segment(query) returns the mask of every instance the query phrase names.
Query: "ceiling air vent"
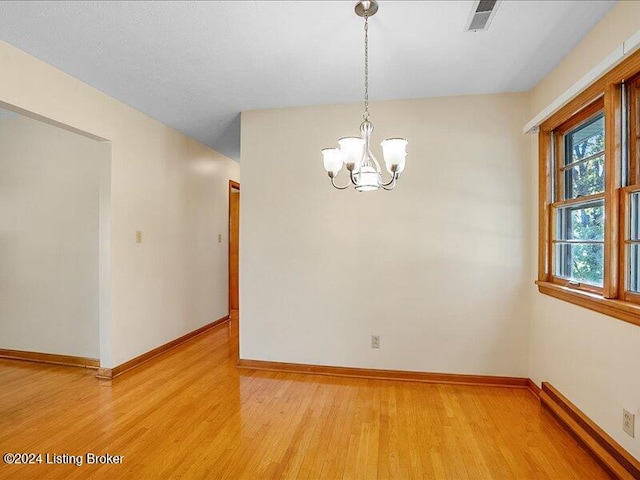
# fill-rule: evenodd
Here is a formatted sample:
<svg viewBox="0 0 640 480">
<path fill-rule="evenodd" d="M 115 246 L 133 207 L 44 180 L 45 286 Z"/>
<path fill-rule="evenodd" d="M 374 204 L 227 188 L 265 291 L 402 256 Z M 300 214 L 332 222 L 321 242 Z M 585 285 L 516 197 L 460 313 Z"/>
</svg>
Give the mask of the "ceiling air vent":
<svg viewBox="0 0 640 480">
<path fill-rule="evenodd" d="M 487 30 L 494 16 L 500 1 L 494 0 L 476 0 L 473 5 L 470 15 L 465 28 L 465 31 L 474 32 L 483 31 Z"/>
</svg>

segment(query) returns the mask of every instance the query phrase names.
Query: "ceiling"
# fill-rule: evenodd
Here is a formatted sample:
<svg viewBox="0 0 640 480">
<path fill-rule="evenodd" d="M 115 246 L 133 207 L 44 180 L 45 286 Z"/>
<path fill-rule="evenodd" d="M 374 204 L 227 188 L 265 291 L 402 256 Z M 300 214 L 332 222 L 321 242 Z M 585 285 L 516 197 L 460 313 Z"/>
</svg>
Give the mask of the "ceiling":
<svg viewBox="0 0 640 480">
<path fill-rule="evenodd" d="M 354 1 L 231 1 L 203 2 L 1 1 L 0 6 L 0 38 L 70 74 L 170 126 L 237 160 L 240 156 L 240 112 L 244 110 L 359 101 L 363 94 L 363 43 L 362 20 L 353 13 Z M 463 31 L 474 1 L 407 1 L 381 0 L 378 14 L 370 20 L 370 96 L 372 100 L 521 91 L 529 90 L 548 73 L 613 6 L 614 1 L 502 1 L 487 32 L 469 33 Z"/>
</svg>

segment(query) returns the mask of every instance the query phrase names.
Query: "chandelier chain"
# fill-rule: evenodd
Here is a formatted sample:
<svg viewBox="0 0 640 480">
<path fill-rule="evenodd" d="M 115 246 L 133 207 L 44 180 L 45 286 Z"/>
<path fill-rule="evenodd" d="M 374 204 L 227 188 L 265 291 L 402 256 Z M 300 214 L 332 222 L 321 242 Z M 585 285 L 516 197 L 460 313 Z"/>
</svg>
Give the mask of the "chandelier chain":
<svg viewBox="0 0 640 480">
<path fill-rule="evenodd" d="M 369 118 L 369 102 L 368 91 L 369 87 L 368 74 L 368 18 L 369 16 L 366 11 L 364 16 L 365 20 L 364 28 L 365 38 L 365 51 L 364 49 L 365 57 L 365 92 L 364 99 L 365 109 L 363 117 L 366 122 Z"/>
</svg>

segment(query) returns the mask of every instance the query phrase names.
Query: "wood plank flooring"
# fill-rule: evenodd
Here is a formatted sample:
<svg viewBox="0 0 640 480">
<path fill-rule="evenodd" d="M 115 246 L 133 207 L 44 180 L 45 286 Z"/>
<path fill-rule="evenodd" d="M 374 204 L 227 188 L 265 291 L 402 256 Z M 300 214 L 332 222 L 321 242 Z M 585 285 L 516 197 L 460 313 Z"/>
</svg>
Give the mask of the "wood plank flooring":
<svg viewBox="0 0 640 480">
<path fill-rule="evenodd" d="M 324 479 L 605 479 L 609 477 L 587 453 L 545 410 L 528 390 L 487 387 L 453 386 L 237 370 L 237 326 L 223 325 L 110 382 L 95 380 L 93 371 L 77 368 L 42 365 L 0 360 L 0 453 L 29 452 L 62 455 L 108 454 L 124 456 L 122 465 L 53 464 L 7 465 L 0 461 L 0 479 L 37 479 Z"/>
</svg>

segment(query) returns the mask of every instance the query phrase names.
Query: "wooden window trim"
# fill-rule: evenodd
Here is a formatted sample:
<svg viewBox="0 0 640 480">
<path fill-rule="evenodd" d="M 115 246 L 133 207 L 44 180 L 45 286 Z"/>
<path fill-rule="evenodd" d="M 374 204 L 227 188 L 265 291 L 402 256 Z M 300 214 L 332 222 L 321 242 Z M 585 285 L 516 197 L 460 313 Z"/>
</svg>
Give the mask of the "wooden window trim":
<svg viewBox="0 0 640 480">
<path fill-rule="evenodd" d="M 570 118 L 595 100 L 602 96 L 607 85 L 618 84 L 633 77 L 640 72 L 640 49 L 638 51 L 630 55 L 623 61 L 592 84 L 552 115 L 540 125 L 540 131 L 547 132 L 551 132 L 570 119 Z"/>
<path fill-rule="evenodd" d="M 621 115 L 622 98 L 621 83 L 606 85 L 604 99 L 605 117 L 605 216 L 608 220 L 605 224 L 604 267 L 604 297 L 611 299 L 618 298 L 620 283 L 619 254 L 620 247 L 619 222 L 621 178 L 621 148 L 622 142 Z"/>
<path fill-rule="evenodd" d="M 622 299 L 626 302 L 628 302 L 636 304 L 640 304 L 640 293 L 633 292 L 629 291 L 625 291 Z"/>
<path fill-rule="evenodd" d="M 540 126 L 538 144 L 539 149 L 538 262 L 538 278 L 536 282 L 539 292 L 636 325 L 640 325 L 640 294 L 627 291 L 625 279 L 626 253 L 626 216 L 630 187 L 621 188 L 621 178 L 620 158 L 622 151 L 622 127 L 622 103 L 621 86 L 624 81 L 629 86 L 627 98 L 630 106 L 628 147 L 629 155 L 628 181 L 637 191 L 640 181 L 640 120 L 637 106 L 640 102 L 640 50 L 628 57 L 555 113 Z M 554 208 L 567 204 L 562 197 L 558 180 L 555 186 L 556 191 L 552 192 L 551 168 L 556 169 L 556 176 L 561 168 L 557 149 L 562 135 L 602 108 L 604 103 L 605 119 L 605 216 L 608 220 L 605 225 L 604 276 L 602 289 L 582 285 L 578 288 L 569 285 L 566 279 L 554 278 L 552 269 L 553 227 L 552 217 Z M 572 203 L 581 203 L 591 198 L 583 197 Z M 551 165 L 552 153 L 555 153 L 556 165 Z M 593 200 L 603 196 L 599 194 L 593 196 Z"/>
<path fill-rule="evenodd" d="M 578 197 L 566 200 L 558 201 L 550 204 L 551 207 L 555 208 L 568 206 L 576 204 L 583 204 L 592 203 L 596 201 L 604 198 L 604 193 L 595 193 L 597 194 L 585 195 L 587 196 Z"/>
<path fill-rule="evenodd" d="M 555 276 L 551 278 L 550 283 L 556 285 L 573 289 L 579 291 L 584 291 L 600 295 L 603 295 L 603 287 L 601 287 L 584 283 L 579 283 L 575 286 L 562 277 L 555 277 Z"/>
</svg>

